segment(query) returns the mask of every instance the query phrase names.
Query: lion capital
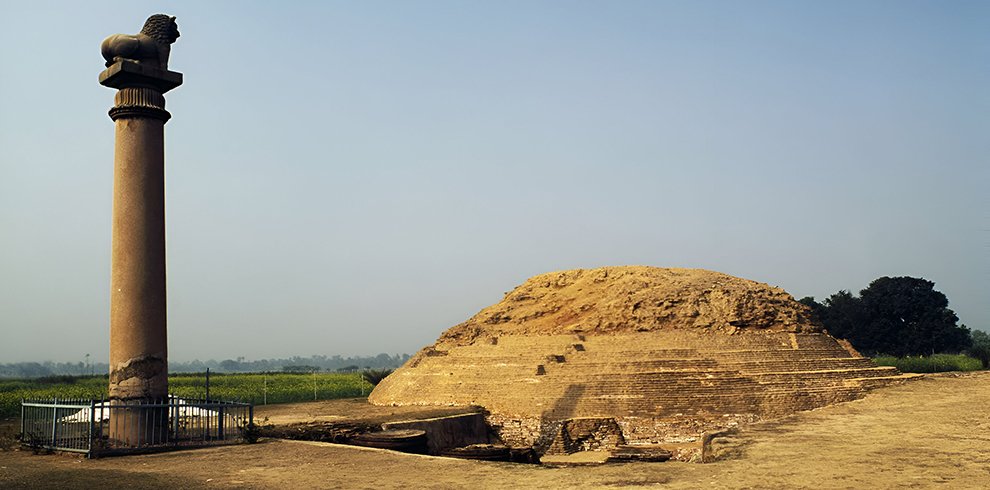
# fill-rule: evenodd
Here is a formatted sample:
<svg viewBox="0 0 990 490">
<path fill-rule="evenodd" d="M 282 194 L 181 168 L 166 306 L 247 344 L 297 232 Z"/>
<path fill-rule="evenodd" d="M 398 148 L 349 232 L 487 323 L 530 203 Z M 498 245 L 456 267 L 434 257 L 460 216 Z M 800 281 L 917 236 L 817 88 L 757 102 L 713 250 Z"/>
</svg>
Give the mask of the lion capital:
<svg viewBox="0 0 990 490">
<path fill-rule="evenodd" d="M 108 67 L 121 60 L 131 60 L 139 63 L 152 65 L 166 71 L 170 51 L 170 47 L 180 35 L 174 17 L 163 14 L 156 14 L 149 17 L 145 23 L 140 33 L 133 35 L 115 34 L 108 37 L 101 43 L 101 51 Z"/>
</svg>

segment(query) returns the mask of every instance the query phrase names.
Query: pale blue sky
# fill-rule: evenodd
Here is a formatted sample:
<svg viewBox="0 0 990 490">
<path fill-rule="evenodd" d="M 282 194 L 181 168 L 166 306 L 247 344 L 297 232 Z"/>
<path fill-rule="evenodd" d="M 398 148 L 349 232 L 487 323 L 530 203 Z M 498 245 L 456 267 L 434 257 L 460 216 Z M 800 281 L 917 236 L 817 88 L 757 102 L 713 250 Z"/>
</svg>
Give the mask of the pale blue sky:
<svg viewBox="0 0 990 490">
<path fill-rule="evenodd" d="M 170 356 L 177 359 L 414 352 L 532 275 L 553 270 L 631 264 L 712 269 L 782 287 L 795 296 L 824 297 L 841 289 L 857 291 L 879 276 L 912 275 L 933 280 L 968 326 L 990 330 L 990 200 L 988 196 L 990 141 L 990 3 L 957 1 L 507 2 L 33 2 L 0 3 L 0 362 L 107 357 L 113 126 L 106 114 L 114 93 L 96 83 L 103 64 L 98 45 L 108 34 L 137 32 L 148 14 L 176 15 L 182 35 L 173 47 L 170 68 L 185 73 L 185 85 L 166 95 L 173 118 L 166 126 Z"/>
</svg>

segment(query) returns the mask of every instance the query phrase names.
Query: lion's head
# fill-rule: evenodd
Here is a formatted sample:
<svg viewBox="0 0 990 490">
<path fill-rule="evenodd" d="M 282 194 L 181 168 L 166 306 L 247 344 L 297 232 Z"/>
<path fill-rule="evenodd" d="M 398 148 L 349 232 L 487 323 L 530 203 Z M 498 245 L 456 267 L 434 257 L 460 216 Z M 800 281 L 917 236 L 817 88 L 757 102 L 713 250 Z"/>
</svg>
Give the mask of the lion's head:
<svg viewBox="0 0 990 490">
<path fill-rule="evenodd" d="M 175 42 L 180 35 L 178 29 L 174 16 L 170 16 L 163 14 L 156 14 L 149 17 L 142 28 L 141 33 L 150 37 L 160 44 L 169 45 Z"/>
</svg>

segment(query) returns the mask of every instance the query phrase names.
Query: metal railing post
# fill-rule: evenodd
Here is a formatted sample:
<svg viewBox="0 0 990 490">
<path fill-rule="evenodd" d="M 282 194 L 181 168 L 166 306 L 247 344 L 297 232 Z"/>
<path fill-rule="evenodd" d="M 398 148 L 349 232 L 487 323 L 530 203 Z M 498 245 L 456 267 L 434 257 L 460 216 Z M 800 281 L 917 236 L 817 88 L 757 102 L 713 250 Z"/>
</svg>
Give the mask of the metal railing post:
<svg viewBox="0 0 990 490">
<path fill-rule="evenodd" d="M 218 420 L 218 432 L 217 432 L 219 440 L 224 440 L 224 413 L 223 404 L 217 406 Z"/>
<path fill-rule="evenodd" d="M 55 444 L 57 433 L 57 409 L 58 399 L 56 396 L 53 400 L 53 408 L 52 425 L 51 440 L 50 445 L 53 450 L 57 444 Z"/>
<path fill-rule="evenodd" d="M 90 408 L 89 429 L 87 451 L 87 457 L 92 459 L 93 448 L 93 444 L 95 429 L 95 412 L 96 404 L 95 399 L 90 399 Z"/>
<path fill-rule="evenodd" d="M 174 397 L 169 397 L 169 411 L 172 415 L 172 441 L 175 442 L 179 439 L 179 419 L 180 413 L 178 407 L 178 398 Z"/>
</svg>

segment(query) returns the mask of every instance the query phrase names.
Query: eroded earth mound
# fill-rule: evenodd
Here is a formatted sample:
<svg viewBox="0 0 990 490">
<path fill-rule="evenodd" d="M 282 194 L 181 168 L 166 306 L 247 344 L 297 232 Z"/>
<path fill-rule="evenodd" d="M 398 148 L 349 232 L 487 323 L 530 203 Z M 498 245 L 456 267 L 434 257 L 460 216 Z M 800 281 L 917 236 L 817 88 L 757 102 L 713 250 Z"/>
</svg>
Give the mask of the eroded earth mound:
<svg viewBox="0 0 990 490">
<path fill-rule="evenodd" d="M 446 331 L 438 341 L 442 344 L 466 345 L 483 336 L 524 335 L 552 335 L 582 333 L 594 335 L 679 329 L 692 329 L 731 334 L 740 329 L 792 332 L 820 332 L 822 327 L 812 321 L 807 307 L 797 302 L 784 290 L 761 283 L 707 270 L 628 266 L 555 272 L 534 276 L 507 294 L 501 302 L 484 309 L 467 321 Z"/>
<path fill-rule="evenodd" d="M 620 445 L 667 445 L 678 459 L 702 458 L 705 438 L 733 426 L 861 397 L 866 389 L 902 378 L 894 368 L 877 367 L 845 343 L 832 337 L 811 319 L 810 312 L 782 289 L 708 270 L 641 267 L 611 267 L 537 275 L 507 294 L 503 300 L 449 330 L 377 386 L 368 400 L 377 405 L 480 405 L 488 411 L 488 423 L 504 443 L 513 447 L 532 447 L 540 454 L 615 449 Z"/>
</svg>

